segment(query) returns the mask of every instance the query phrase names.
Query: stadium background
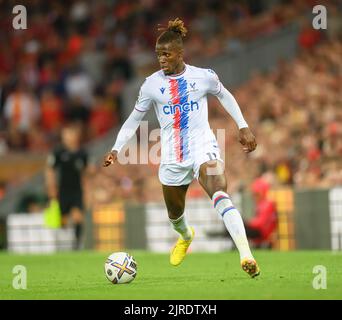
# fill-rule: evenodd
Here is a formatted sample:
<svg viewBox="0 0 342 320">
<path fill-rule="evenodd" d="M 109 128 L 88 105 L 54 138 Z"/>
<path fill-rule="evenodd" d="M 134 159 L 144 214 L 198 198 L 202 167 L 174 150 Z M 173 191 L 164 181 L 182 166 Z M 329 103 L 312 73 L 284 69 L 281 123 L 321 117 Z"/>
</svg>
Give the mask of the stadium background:
<svg viewBox="0 0 342 320">
<path fill-rule="evenodd" d="M 0 218 L 0 244 L 2 249 L 20 252 L 49 252 L 68 248 L 69 234 L 56 235 L 54 230 L 48 230 L 43 226 L 41 213 L 47 203 L 43 174 L 47 153 L 58 143 L 60 129 L 67 120 L 77 120 L 83 124 L 84 142 L 97 168 L 87 178 L 87 210 L 85 248 L 112 251 L 127 248 L 167 251 L 176 237 L 168 225 L 157 175 L 158 165 L 116 165 L 109 169 L 101 168 L 102 155 L 112 146 L 118 129 L 131 110 L 144 77 L 158 68 L 154 50 L 158 24 L 176 17 L 182 18 L 189 30 L 185 45 L 186 63 L 215 69 L 226 87 L 232 91 L 257 139 L 259 148 L 246 158 L 237 140 L 237 133 L 234 123 L 214 99 L 210 99 L 210 123 L 213 129 L 227 128 L 225 155 L 229 185 L 228 190 L 245 217 L 253 215 L 253 203 L 249 190 L 251 183 L 262 175 L 272 186 L 271 196 L 277 202 L 279 218 L 277 231 L 274 235 L 273 248 L 286 251 L 297 249 L 342 249 L 342 98 L 341 91 L 342 69 L 342 1 L 214 1 L 179 1 L 157 0 L 133 1 L 50 1 L 37 0 L 20 2 L 27 7 L 28 30 L 13 30 L 12 25 L 14 1 L 1 1 L 0 6 Z M 196 181 L 189 189 L 187 207 L 188 217 L 199 231 L 193 251 L 220 251 L 232 249 L 226 238 L 208 239 L 205 232 L 220 228 L 221 223 Z M 6 102 L 18 82 L 25 88 L 25 95 L 32 105 L 32 114 L 22 112 L 16 116 L 26 124 L 21 130 L 10 125 L 14 120 L 6 118 Z M 312 9 L 315 4 L 325 5 L 328 13 L 328 30 L 314 30 Z M 157 126 L 153 112 L 148 115 L 150 129 Z"/>
</svg>

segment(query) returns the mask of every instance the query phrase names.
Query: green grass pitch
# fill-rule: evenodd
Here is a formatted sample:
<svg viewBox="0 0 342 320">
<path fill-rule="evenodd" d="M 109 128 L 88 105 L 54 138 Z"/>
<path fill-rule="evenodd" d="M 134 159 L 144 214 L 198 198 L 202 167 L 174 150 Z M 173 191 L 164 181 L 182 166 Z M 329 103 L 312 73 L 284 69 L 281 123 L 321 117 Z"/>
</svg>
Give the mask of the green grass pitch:
<svg viewBox="0 0 342 320">
<path fill-rule="evenodd" d="M 255 256 L 259 263 L 261 270 L 261 275 L 254 279 L 249 278 L 240 268 L 238 255 L 237 251 L 218 253 L 190 253 L 179 267 L 174 267 L 169 264 L 167 254 L 158 254 L 141 251 L 131 251 L 138 264 L 138 273 L 136 279 L 130 284 L 113 285 L 105 277 L 103 269 L 104 261 L 110 252 L 99 252 L 83 251 L 45 255 L 16 255 L 0 252 L 0 299 L 107 299 L 134 300 L 139 299 L 168 300 L 207 299 L 211 300 L 252 299 L 342 299 L 342 254 L 325 251 L 297 251 L 293 252 L 255 251 Z M 14 289 L 12 285 L 13 279 L 17 276 L 13 272 L 14 265 L 22 265 L 26 267 L 27 273 L 27 289 Z M 326 289 L 313 289 L 313 282 L 322 284 L 322 273 L 313 273 L 314 268 L 317 264 L 326 267 Z"/>
</svg>

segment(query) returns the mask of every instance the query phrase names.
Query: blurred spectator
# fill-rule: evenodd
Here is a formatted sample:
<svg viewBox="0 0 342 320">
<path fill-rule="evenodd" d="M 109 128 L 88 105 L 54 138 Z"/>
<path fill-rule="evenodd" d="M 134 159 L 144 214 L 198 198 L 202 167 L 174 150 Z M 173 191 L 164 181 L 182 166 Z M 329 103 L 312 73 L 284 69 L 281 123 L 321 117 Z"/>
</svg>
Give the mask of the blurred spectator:
<svg viewBox="0 0 342 320">
<path fill-rule="evenodd" d="M 0 156 L 4 155 L 8 152 L 8 148 L 7 133 L 5 131 L 1 131 L 0 129 Z"/>
<path fill-rule="evenodd" d="M 320 42 L 322 38 L 322 35 L 320 31 L 313 28 L 311 22 L 307 20 L 303 20 L 305 21 L 301 31 L 298 38 L 299 44 L 302 49 L 310 49 L 312 48 Z"/>
<path fill-rule="evenodd" d="M 134 72 L 131 63 L 126 55 L 126 52 L 122 49 L 114 47 L 110 48 L 108 48 L 108 61 L 106 66 L 106 70 L 107 74 L 106 77 L 109 79 L 124 79 L 127 81 L 131 79 L 132 79 Z"/>
<path fill-rule="evenodd" d="M 339 11 L 338 4 L 336 3 L 331 3 L 328 10 L 328 23 L 327 34 L 330 40 L 340 39 L 341 41 L 342 37 L 342 22 L 341 15 Z M 341 9 L 341 1 L 340 3 L 340 11 Z"/>
<path fill-rule="evenodd" d="M 115 111 L 115 106 L 111 99 L 102 94 L 100 94 L 95 96 L 95 103 L 92 109 L 89 121 L 89 125 L 91 132 L 92 137 L 98 137 L 104 134 L 114 126 L 118 124 L 118 118 Z"/>
<path fill-rule="evenodd" d="M 70 100 L 75 101 L 79 101 L 83 105 L 89 109 L 93 103 L 93 95 L 94 85 L 93 81 L 87 73 L 83 71 L 81 67 L 73 66 L 69 71 L 69 73 L 66 78 L 65 82 L 65 86 L 66 92 Z"/>
<path fill-rule="evenodd" d="M 6 184 L 5 182 L 0 180 L 0 202 L 1 200 L 4 196 L 6 192 Z"/>
<path fill-rule="evenodd" d="M 41 122 L 42 128 L 46 134 L 51 135 L 49 136 L 57 137 L 59 133 L 62 126 L 64 120 L 63 113 L 62 104 L 62 100 L 55 94 L 51 88 L 47 88 L 42 91 L 41 98 Z"/>
<path fill-rule="evenodd" d="M 5 99 L 7 98 L 9 89 L 8 78 L 9 77 L 0 71 L 0 130 L 5 127 L 4 109 Z"/>
<path fill-rule="evenodd" d="M 31 129 L 27 134 L 27 143 L 26 148 L 31 152 L 36 152 L 38 153 L 43 151 L 48 152 L 50 148 L 47 138 L 40 129 L 36 126 L 31 128 Z"/>
<path fill-rule="evenodd" d="M 66 122 L 77 122 L 81 124 L 83 129 L 84 128 L 85 128 L 90 116 L 90 109 L 85 106 L 82 101 L 83 100 L 78 97 L 73 98 L 75 99 L 70 99 L 66 104 L 64 108 L 63 118 L 65 118 Z"/>
<path fill-rule="evenodd" d="M 8 96 L 5 102 L 4 109 L 4 114 L 8 129 L 9 147 L 14 149 L 19 148 L 25 147 L 28 132 L 37 124 L 40 115 L 40 111 L 37 100 L 28 90 L 22 82 L 18 82 L 16 86 L 14 91 Z"/>
<path fill-rule="evenodd" d="M 94 38 L 89 38 L 85 40 L 85 41 L 80 58 L 80 66 L 94 83 L 94 85 L 100 85 L 104 78 L 105 70 L 105 66 L 108 60 L 108 56 L 103 48 L 98 44 Z"/>
</svg>

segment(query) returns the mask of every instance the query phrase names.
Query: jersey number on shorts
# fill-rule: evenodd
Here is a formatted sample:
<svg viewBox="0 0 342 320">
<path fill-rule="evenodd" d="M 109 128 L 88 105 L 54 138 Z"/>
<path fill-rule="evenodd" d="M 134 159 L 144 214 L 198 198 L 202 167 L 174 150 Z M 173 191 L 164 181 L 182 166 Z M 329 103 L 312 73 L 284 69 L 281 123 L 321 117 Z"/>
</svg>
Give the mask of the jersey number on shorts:
<svg viewBox="0 0 342 320">
<path fill-rule="evenodd" d="M 208 155 L 209 159 L 209 160 L 213 160 L 217 159 L 217 157 L 216 153 L 212 153 L 214 152 L 210 153 L 205 153 Z"/>
</svg>

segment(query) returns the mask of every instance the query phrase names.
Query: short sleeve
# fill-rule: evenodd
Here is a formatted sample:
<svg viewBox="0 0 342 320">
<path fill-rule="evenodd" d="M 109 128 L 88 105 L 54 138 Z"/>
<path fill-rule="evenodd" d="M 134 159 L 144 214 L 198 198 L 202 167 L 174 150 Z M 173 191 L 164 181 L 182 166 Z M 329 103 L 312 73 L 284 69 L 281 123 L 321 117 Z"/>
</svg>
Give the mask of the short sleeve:
<svg viewBox="0 0 342 320">
<path fill-rule="evenodd" d="M 135 105 L 135 108 L 137 111 L 144 112 L 148 111 L 151 107 L 152 103 L 152 100 L 149 94 L 149 93 L 147 81 L 146 79 L 145 81 L 141 87 L 140 89 L 138 98 Z"/>
<path fill-rule="evenodd" d="M 206 72 L 207 72 L 208 86 L 208 93 L 215 95 L 217 95 L 220 93 L 222 85 L 216 73 L 211 69 L 207 69 Z"/>
<path fill-rule="evenodd" d="M 57 157 L 56 152 L 52 152 L 48 155 L 47 160 L 47 166 L 53 168 L 55 168 L 57 165 Z"/>
</svg>

